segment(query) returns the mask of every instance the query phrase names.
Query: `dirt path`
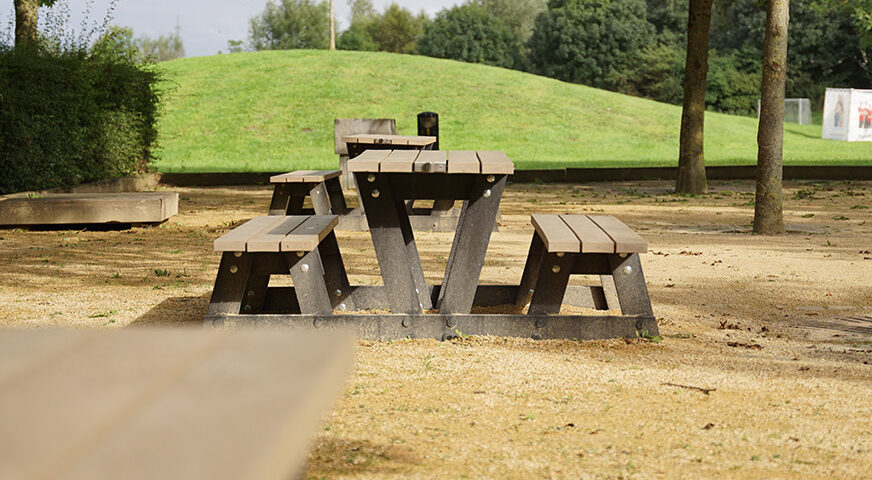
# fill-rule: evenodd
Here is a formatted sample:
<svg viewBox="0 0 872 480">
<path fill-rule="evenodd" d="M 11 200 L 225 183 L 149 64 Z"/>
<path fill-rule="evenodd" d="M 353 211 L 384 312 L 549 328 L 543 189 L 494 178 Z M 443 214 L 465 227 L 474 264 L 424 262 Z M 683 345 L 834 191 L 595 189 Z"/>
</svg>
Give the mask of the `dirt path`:
<svg viewBox="0 0 872 480">
<path fill-rule="evenodd" d="M 647 238 L 651 251 L 642 260 L 664 342 L 657 344 L 642 340 L 585 342 L 476 338 L 444 343 L 424 340 L 360 344 L 357 370 L 318 437 L 306 478 L 868 478 L 872 459 L 872 182 L 791 182 L 785 186 L 787 235 L 765 238 L 750 234 L 752 182 L 714 182 L 711 194 L 693 198 L 668 194 L 668 182 L 644 182 L 564 186 L 511 185 L 503 199 L 501 232 L 494 234 L 481 280 L 493 283 L 518 283 L 530 237 L 529 212 L 605 212 L 619 217 Z M 181 188 L 181 213 L 160 227 L 113 232 L 0 230 L 0 327 L 107 327 L 200 323 L 219 261 L 210 242 L 237 222 L 264 213 L 270 193 L 266 188 Z M 380 281 L 368 233 L 341 232 L 338 239 L 353 283 L 373 284 Z M 439 281 L 452 234 L 420 233 L 417 238 L 427 277 Z"/>
</svg>

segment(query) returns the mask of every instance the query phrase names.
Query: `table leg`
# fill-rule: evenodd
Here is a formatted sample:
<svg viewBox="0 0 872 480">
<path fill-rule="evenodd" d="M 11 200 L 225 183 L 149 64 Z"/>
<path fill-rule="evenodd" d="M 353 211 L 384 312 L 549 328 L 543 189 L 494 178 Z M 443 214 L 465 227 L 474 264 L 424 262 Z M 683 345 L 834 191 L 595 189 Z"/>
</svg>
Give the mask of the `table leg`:
<svg viewBox="0 0 872 480">
<path fill-rule="evenodd" d="M 291 192 L 291 187 L 286 184 L 275 184 L 274 190 L 269 209 L 269 215 L 284 215 L 288 208 Z"/>
<path fill-rule="evenodd" d="M 533 236 L 516 298 L 516 305 L 526 305 L 530 303 L 532 298 L 540 268 L 545 252 L 545 246 L 538 234 L 534 231 Z"/>
<path fill-rule="evenodd" d="M 422 297 L 426 298 L 429 304 L 426 285 L 417 286 L 424 278 L 404 202 L 393 197 L 393 192 L 386 174 L 356 172 L 355 177 L 362 204 L 365 208 L 366 216 L 384 284 L 389 293 L 389 306 L 393 313 L 421 313 L 423 304 Z"/>
<path fill-rule="evenodd" d="M 332 230 L 322 241 L 319 248 L 324 269 L 324 276 L 327 289 L 331 299 L 331 304 L 335 307 L 341 305 L 345 305 L 338 310 L 354 310 L 356 309 L 351 296 L 351 289 L 336 238 L 335 234 Z"/>
<path fill-rule="evenodd" d="M 654 316 L 643 274 L 639 254 L 631 254 L 623 258 L 619 255 L 610 255 L 608 260 L 621 309 L 623 315 L 647 315 Z"/>
<path fill-rule="evenodd" d="M 283 253 L 294 284 L 294 288 L 300 308 L 302 314 L 316 315 L 321 314 L 327 315 L 333 313 L 331 304 L 324 277 L 324 271 L 320 256 L 319 249 L 315 249 L 306 253 L 302 258 L 295 252 Z"/>
<path fill-rule="evenodd" d="M 310 188 L 309 195 L 312 201 L 313 208 L 316 215 L 331 215 L 331 211 L 327 188 L 324 182 L 320 182 L 315 184 Z"/>
<path fill-rule="evenodd" d="M 571 253 L 567 254 L 549 253 L 543 257 L 538 270 L 536 283 L 528 311 L 528 315 L 559 314 L 576 255 Z"/>
<path fill-rule="evenodd" d="M 245 293 L 245 289 L 251 271 L 252 261 L 252 255 L 240 252 L 223 252 L 210 301 L 207 316 L 226 314 L 239 314 Z"/>
<path fill-rule="evenodd" d="M 340 182 L 338 177 L 329 179 L 325 182 L 328 193 L 332 213 L 338 215 L 343 215 L 348 213 L 348 209 Z"/>
<path fill-rule="evenodd" d="M 491 233 L 495 224 L 500 201 L 506 182 L 507 175 L 478 175 L 474 181 L 469 200 L 465 200 L 462 209 L 439 296 L 437 307 L 442 314 L 461 313 L 470 313 Z"/>
</svg>

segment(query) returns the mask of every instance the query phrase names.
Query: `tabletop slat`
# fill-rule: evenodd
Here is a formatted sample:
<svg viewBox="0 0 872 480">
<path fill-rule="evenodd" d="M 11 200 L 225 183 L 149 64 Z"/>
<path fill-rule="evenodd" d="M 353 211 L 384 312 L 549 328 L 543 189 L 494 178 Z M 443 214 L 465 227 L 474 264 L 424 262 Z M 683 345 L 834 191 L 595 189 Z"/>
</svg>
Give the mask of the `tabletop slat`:
<svg viewBox="0 0 872 480">
<path fill-rule="evenodd" d="M 214 251 L 219 252 L 231 251 L 232 252 L 245 252 L 248 239 L 253 235 L 281 221 L 283 217 L 275 216 L 259 216 L 234 229 L 215 240 L 213 244 Z"/>
<path fill-rule="evenodd" d="M 394 150 L 385 158 L 381 161 L 380 168 L 380 172 L 388 172 L 405 173 L 413 171 L 413 166 L 419 153 L 419 150 Z"/>
<path fill-rule="evenodd" d="M 534 214 L 530 217 L 532 223 L 549 252 L 563 252 L 576 253 L 580 251 L 580 241 L 572 231 L 569 226 L 560 219 L 557 215 L 543 214 Z"/>
<path fill-rule="evenodd" d="M 392 151 L 388 150 L 367 150 L 353 159 L 348 160 L 347 165 L 349 172 L 379 172 L 379 168 L 381 161 Z"/>
<path fill-rule="evenodd" d="M 414 165 L 414 172 L 435 173 L 447 172 L 447 158 L 446 151 L 421 151 Z"/>
<path fill-rule="evenodd" d="M 450 151 L 448 156 L 447 169 L 447 173 L 469 173 L 476 174 L 481 173 L 481 165 L 475 151 Z"/>
<path fill-rule="evenodd" d="M 434 144 L 437 140 L 435 136 L 412 136 L 400 135 L 378 134 L 354 134 L 341 137 L 344 143 L 373 144 L 402 145 L 423 146 Z"/>
<path fill-rule="evenodd" d="M 610 237 L 615 241 L 615 253 L 643 253 L 647 252 L 647 242 L 626 225 L 615 217 L 607 215 L 589 215 L 588 217 L 601 228 Z"/>
<path fill-rule="evenodd" d="M 280 221 L 254 234 L 248 239 L 246 247 L 246 252 L 280 252 L 282 242 L 287 235 L 293 231 L 309 218 L 309 216 L 286 216 Z"/>
<path fill-rule="evenodd" d="M 580 253 L 615 253 L 615 242 L 596 224 L 585 215 L 560 215 L 560 217 L 571 229 L 580 241 Z"/>
<path fill-rule="evenodd" d="M 318 247 L 319 244 L 338 223 L 338 216 L 334 215 L 320 215 L 309 217 L 306 221 L 301 224 L 281 241 L 281 252 L 306 251 L 311 251 Z"/>
<path fill-rule="evenodd" d="M 514 174 L 514 166 L 512 161 L 501 151 L 477 151 L 478 158 L 481 162 L 481 174 Z"/>
</svg>

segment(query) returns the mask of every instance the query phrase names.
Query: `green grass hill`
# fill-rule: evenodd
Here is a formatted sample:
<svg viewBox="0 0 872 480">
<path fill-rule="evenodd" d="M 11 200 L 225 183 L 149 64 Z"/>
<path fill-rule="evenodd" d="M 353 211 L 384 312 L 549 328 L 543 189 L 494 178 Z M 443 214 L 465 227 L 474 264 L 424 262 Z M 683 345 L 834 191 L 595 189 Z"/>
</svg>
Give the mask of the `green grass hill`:
<svg viewBox="0 0 872 480">
<path fill-rule="evenodd" d="M 241 171 L 281 171 L 299 168 L 334 168 L 338 162 L 333 150 L 333 118 L 380 117 L 396 118 L 400 134 L 416 134 L 416 113 L 435 110 L 440 116 L 440 149 L 502 149 L 521 169 L 596 166 L 669 166 L 677 163 L 681 107 L 674 106 L 505 69 L 418 56 L 384 53 L 298 50 L 234 54 L 182 59 L 160 64 L 166 79 L 162 87 L 166 92 L 161 120 L 157 169 L 167 172 Z M 784 159 L 786 164 L 872 164 L 872 145 L 821 140 L 821 126 L 785 125 Z M 713 113 L 706 115 L 706 159 L 708 165 L 739 165 L 756 163 L 756 119 Z"/>
</svg>

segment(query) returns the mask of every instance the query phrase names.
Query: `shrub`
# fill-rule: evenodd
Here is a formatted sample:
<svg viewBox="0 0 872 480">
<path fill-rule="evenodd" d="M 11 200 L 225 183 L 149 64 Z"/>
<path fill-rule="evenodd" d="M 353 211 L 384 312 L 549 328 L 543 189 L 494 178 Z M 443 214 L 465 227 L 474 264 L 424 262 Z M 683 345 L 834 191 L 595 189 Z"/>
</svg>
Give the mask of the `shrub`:
<svg viewBox="0 0 872 480">
<path fill-rule="evenodd" d="M 145 171 L 155 148 L 158 94 L 155 88 L 159 76 L 154 69 L 137 65 L 122 59 L 93 56 L 80 49 L 62 52 L 39 49 L 13 49 L 0 47 L 0 176 L 0 193 L 67 186 Z"/>
</svg>

